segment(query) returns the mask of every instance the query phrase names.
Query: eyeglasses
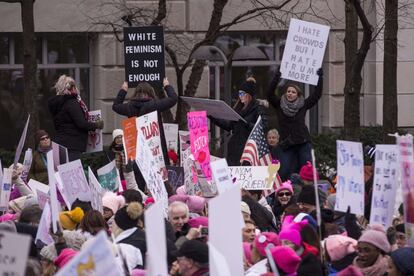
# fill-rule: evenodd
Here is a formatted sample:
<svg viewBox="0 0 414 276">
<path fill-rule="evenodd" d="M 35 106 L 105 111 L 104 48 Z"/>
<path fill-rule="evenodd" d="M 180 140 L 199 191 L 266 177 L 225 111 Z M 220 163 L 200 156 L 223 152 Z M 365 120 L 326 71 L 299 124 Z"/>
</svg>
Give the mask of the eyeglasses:
<svg viewBox="0 0 414 276">
<path fill-rule="evenodd" d="M 239 97 L 242 97 L 246 95 L 247 93 L 244 91 L 240 90 L 238 93 Z"/>
<path fill-rule="evenodd" d="M 45 137 L 41 137 L 40 140 L 41 141 L 43 141 L 49 139 L 51 138 L 48 136 L 43 136 Z"/>
<path fill-rule="evenodd" d="M 279 198 L 280 197 L 282 197 L 286 196 L 287 197 L 293 195 L 289 192 L 282 192 L 278 193 Z"/>
</svg>

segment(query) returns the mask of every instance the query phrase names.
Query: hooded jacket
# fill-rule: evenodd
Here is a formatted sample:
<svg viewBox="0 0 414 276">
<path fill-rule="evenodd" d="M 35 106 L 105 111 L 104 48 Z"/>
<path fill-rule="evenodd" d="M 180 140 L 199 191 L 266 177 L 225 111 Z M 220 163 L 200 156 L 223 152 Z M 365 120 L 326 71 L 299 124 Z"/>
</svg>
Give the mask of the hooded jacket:
<svg viewBox="0 0 414 276">
<path fill-rule="evenodd" d="M 96 124 L 86 120 L 85 115 L 75 96 L 71 95 L 57 95 L 49 99 L 48 104 L 49 110 L 53 117 L 56 134 L 53 140 L 60 145 L 65 146 L 68 150 L 84 152 L 86 149 L 87 143 L 88 131 L 92 131 L 97 128 Z"/>
</svg>

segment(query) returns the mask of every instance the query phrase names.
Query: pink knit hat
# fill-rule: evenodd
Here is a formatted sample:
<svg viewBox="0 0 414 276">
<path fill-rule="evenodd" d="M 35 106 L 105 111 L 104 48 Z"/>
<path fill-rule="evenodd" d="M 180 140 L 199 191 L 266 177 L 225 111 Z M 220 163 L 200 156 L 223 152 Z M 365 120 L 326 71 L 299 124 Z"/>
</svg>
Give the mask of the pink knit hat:
<svg viewBox="0 0 414 276">
<path fill-rule="evenodd" d="M 346 256 L 356 251 L 357 242 L 356 240 L 346 236 L 340 235 L 330 235 L 332 236 L 328 236 L 325 240 L 325 246 L 331 261 L 338 261 L 342 259 Z"/>
<path fill-rule="evenodd" d="M 208 227 L 208 218 L 203 216 L 199 216 L 201 217 L 197 217 L 190 219 L 189 219 L 188 223 L 191 228 L 198 228 L 200 226 L 204 227 Z"/>
<path fill-rule="evenodd" d="M 176 189 L 176 194 L 179 195 L 184 195 L 186 194 L 185 185 L 183 185 L 179 187 Z"/>
<path fill-rule="evenodd" d="M 293 194 L 293 189 L 291 183 L 291 181 L 289 180 L 286 181 L 281 184 L 283 185 L 280 185 L 275 191 L 276 196 L 279 192 L 280 191 L 284 190 L 288 190 L 289 192 Z"/>
<path fill-rule="evenodd" d="M 258 252 L 263 256 L 266 257 L 266 254 L 265 249 L 269 244 L 273 244 L 275 246 L 281 245 L 280 244 L 279 238 L 277 234 L 272 232 L 263 232 L 258 235 L 255 238 L 253 243 Z"/>
<path fill-rule="evenodd" d="M 386 253 L 390 253 L 391 247 L 389 243 L 384 229 L 382 225 L 374 224 L 376 225 L 372 225 L 368 226 L 367 230 L 363 232 L 358 241 L 359 242 L 366 242 L 371 244 L 380 249 Z"/>
<path fill-rule="evenodd" d="M 65 248 L 65 250 L 64 248 L 56 259 L 55 257 L 54 263 L 57 267 L 61 268 L 73 258 L 78 252 L 70 248 Z"/>
<path fill-rule="evenodd" d="M 282 246 L 278 246 L 271 248 L 270 251 L 275 262 L 278 268 L 280 268 L 286 274 L 292 274 L 296 272 L 299 265 L 301 261 L 301 259 L 296 253 L 294 250 L 288 247 Z"/>
<path fill-rule="evenodd" d="M 18 217 L 18 215 L 17 214 L 7 213 L 1 216 L 0 217 L 0 222 L 13 221 L 17 219 Z"/>
<path fill-rule="evenodd" d="M 188 205 L 190 212 L 195 213 L 200 213 L 202 212 L 207 201 L 205 198 L 198 196 L 189 196 L 186 203 Z"/>
<path fill-rule="evenodd" d="M 251 247 L 251 243 L 245 242 L 243 242 L 243 249 L 244 255 L 248 263 L 252 264 L 252 256 Z"/>
<path fill-rule="evenodd" d="M 279 239 L 282 240 L 288 240 L 290 241 L 297 246 L 301 246 L 302 242 L 302 238 L 301 237 L 300 232 L 303 227 L 308 224 L 308 220 L 304 220 L 297 223 L 293 222 L 293 216 L 288 216 L 284 219 L 281 232 L 279 234 Z"/>
<path fill-rule="evenodd" d="M 113 214 L 115 214 L 119 209 L 125 205 L 125 200 L 123 196 L 117 195 L 115 193 L 111 192 L 107 192 L 103 195 L 102 199 L 103 207 L 106 207 L 112 210 Z"/>
<path fill-rule="evenodd" d="M 313 181 L 313 168 L 314 168 L 310 162 L 308 161 L 306 165 L 303 165 L 301 169 L 300 170 L 300 177 L 303 179 L 301 180 L 309 181 Z M 319 175 L 317 171 L 316 170 L 317 178 L 318 179 L 319 179 Z"/>
<path fill-rule="evenodd" d="M 179 195 L 178 194 L 170 196 L 168 200 L 170 205 L 173 202 L 178 201 L 186 203 L 187 200 L 189 196 L 187 195 Z"/>
<path fill-rule="evenodd" d="M 133 269 L 131 272 L 131 276 L 144 276 L 146 275 L 146 271 L 142 269 Z"/>
</svg>

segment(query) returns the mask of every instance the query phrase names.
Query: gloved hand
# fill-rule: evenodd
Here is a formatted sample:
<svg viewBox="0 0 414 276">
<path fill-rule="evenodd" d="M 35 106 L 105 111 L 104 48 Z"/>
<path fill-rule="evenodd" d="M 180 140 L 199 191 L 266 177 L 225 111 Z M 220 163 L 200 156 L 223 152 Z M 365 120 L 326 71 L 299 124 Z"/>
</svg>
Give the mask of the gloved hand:
<svg viewBox="0 0 414 276">
<path fill-rule="evenodd" d="M 103 129 L 104 127 L 104 121 L 102 120 L 100 120 L 96 122 L 95 121 L 96 129 Z"/>
<path fill-rule="evenodd" d="M 129 158 L 127 165 L 126 163 L 125 172 L 128 173 L 129 173 L 133 171 L 133 167 L 134 161 L 133 161 L 130 159 Z"/>
</svg>

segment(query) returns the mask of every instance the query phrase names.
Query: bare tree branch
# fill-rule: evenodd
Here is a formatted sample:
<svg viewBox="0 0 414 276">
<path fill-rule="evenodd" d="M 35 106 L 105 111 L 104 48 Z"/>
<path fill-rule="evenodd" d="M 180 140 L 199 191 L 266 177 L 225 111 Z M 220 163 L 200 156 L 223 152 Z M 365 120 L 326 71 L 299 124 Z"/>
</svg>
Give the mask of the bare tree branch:
<svg viewBox="0 0 414 276">
<path fill-rule="evenodd" d="M 152 22 L 151 25 L 158 25 L 162 22 L 161 21 L 165 19 L 167 14 L 166 1 L 167 0 L 159 0 L 158 5 L 158 13 L 156 17 Z"/>
</svg>

